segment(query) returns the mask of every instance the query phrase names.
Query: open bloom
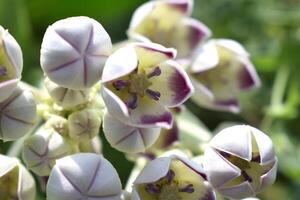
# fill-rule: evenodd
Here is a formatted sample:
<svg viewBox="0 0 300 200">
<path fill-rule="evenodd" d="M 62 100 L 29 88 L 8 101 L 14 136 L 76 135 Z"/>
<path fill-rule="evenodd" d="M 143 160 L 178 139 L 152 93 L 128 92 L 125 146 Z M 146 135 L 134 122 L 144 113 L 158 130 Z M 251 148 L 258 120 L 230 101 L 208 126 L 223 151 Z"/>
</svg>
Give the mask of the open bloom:
<svg viewBox="0 0 300 200">
<path fill-rule="evenodd" d="M 133 200 L 202 200 L 215 200 L 215 195 L 210 185 L 206 179 L 206 176 L 202 168 L 198 165 L 187 159 L 177 156 L 171 156 L 169 157 L 161 157 L 154 160 L 147 164 L 138 176 L 134 182 L 133 195 Z"/>
<path fill-rule="evenodd" d="M 20 162 L 20 161 L 15 158 L 10 157 L 2 155 L 0 155 L 0 164 L 1 162 L 0 169 L 0 199 L 3 200 L 11 200 L 15 199 L 26 200 L 35 200 L 36 192 L 36 186 L 34 180 L 32 176 L 27 170 Z"/>
<path fill-rule="evenodd" d="M 210 30 L 205 25 L 198 21 L 189 17 L 192 11 L 193 5 L 193 0 L 160 0 L 148 2 L 139 7 L 135 12 L 132 18 L 128 33 L 128 34 L 131 39 L 135 39 L 139 41 L 149 41 L 161 44 L 167 47 L 173 47 L 177 49 L 179 58 L 189 56 L 198 45 L 206 38 L 210 35 Z"/>
<path fill-rule="evenodd" d="M 60 20 L 49 26 L 44 36 L 41 49 L 41 65 L 44 72 L 49 78 L 50 80 L 63 87 L 78 90 L 86 89 L 91 87 L 100 80 L 102 69 L 107 58 L 111 52 L 112 46 L 110 37 L 100 23 L 95 20 L 88 17 L 81 16 L 79 17 L 73 17 L 61 20 Z"/>
<path fill-rule="evenodd" d="M 12 94 L 18 83 L 21 77 L 22 70 L 23 66 L 22 52 L 20 47 L 16 40 L 11 36 L 7 30 L 4 30 L 2 26 L 0 26 L 0 103 L 6 99 Z"/>
<path fill-rule="evenodd" d="M 195 89 L 195 93 L 192 98 L 194 101 L 202 106 L 213 109 L 221 110 L 225 110 L 233 112 L 239 112 L 239 104 L 236 97 L 238 93 L 244 91 L 260 86 L 260 81 L 254 67 L 249 59 L 249 55 L 243 47 L 236 41 L 225 39 L 215 39 L 209 41 L 205 44 L 202 47 L 196 54 L 195 60 L 190 65 L 187 69 Z"/>
<path fill-rule="evenodd" d="M 237 125 L 225 129 L 218 133 L 211 141 L 208 147 L 205 151 L 204 160 L 204 167 L 207 173 L 210 183 L 223 195 L 230 198 L 239 199 L 253 196 L 260 191 L 274 182 L 276 177 L 277 167 L 277 159 L 274 151 L 272 142 L 269 137 L 259 130 L 249 126 L 241 125 Z"/>
<path fill-rule="evenodd" d="M 176 52 L 173 48 L 166 48 L 160 45 L 152 43 L 137 43 L 128 45 L 119 49 L 110 56 L 107 61 L 103 71 L 102 80 L 103 86 L 101 90 L 103 98 L 109 112 L 112 116 L 129 125 L 140 127 L 149 127 L 158 126 L 170 128 L 172 124 L 172 114 L 168 111 L 167 107 L 174 107 L 180 105 L 191 95 L 193 88 L 189 79 L 186 73 L 180 65 L 172 60 L 175 58 Z"/>
<path fill-rule="evenodd" d="M 78 153 L 58 160 L 51 173 L 47 185 L 47 200 L 72 200 L 76 199 L 87 200 L 121 200 L 121 196 L 122 192 L 121 187 L 121 183 L 118 175 L 116 171 L 109 161 L 104 158 L 103 156 L 91 153 Z"/>
</svg>

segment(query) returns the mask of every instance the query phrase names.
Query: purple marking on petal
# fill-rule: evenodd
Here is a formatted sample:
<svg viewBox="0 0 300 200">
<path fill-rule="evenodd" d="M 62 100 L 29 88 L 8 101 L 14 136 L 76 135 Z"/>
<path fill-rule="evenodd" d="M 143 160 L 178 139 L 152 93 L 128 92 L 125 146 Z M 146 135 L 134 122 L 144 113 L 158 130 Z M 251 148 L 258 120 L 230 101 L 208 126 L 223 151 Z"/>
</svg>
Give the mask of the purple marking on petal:
<svg viewBox="0 0 300 200">
<path fill-rule="evenodd" d="M 146 192 L 148 192 L 150 194 L 160 193 L 160 190 L 156 185 L 152 184 L 146 184 L 145 188 Z"/>
<path fill-rule="evenodd" d="M 190 31 L 188 35 L 188 38 L 190 42 L 190 44 L 189 42 L 191 48 L 193 49 L 198 46 L 198 44 L 206 38 L 208 34 L 199 26 L 200 27 L 193 25 L 191 25 L 192 29 L 191 27 Z"/>
<path fill-rule="evenodd" d="M 173 180 L 175 176 L 175 172 L 173 170 L 169 170 L 165 178 L 166 178 L 166 179 L 169 185 L 170 183 L 171 185 L 171 183 Z"/>
<path fill-rule="evenodd" d="M 5 68 L 1 66 L 0 67 L 0 76 L 4 76 L 8 73 L 7 72 L 6 68 Z"/>
<path fill-rule="evenodd" d="M 198 200 L 215 200 L 216 199 L 215 194 L 211 187 L 210 187 L 205 190 L 207 190 L 203 197 L 202 197 Z"/>
<path fill-rule="evenodd" d="M 252 178 L 248 175 L 246 171 L 242 170 L 241 173 L 241 174 L 245 179 L 246 181 L 251 182 L 252 182 Z"/>
<path fill-rule="evenodd" d="M 174 94 L 173 98 L 173 102 L 180 102 L 188 96 L 191 91 L 191 89 L 187 81 L 183 75 L 177 70 L 176 71 L 171 77 L 169 82 L 169 86 L 173 92 Z"/>
<path fill-rule="evenodd" d="M 189 5 L 188 1 L 186 2 L 182 2 L 174 3 L 170 4 L 170 6 L 181 11 L 181 12 L 186 13 L 189 11 Z"/>
<path fill-rule="evenodd" d="M 166 51 L 161 50 L 157 48 L 152 48 L 154 47 L 147 46 L 140 44 L 138 45 L 137 46 L 145 49 L 150 51 L 159 52 L 166 55 L 169 59 L 171 59 L 175 58 L 176 54 L 174 51 L 167 49 L 166 50 Z"/>
<path fill-rule="evenodd" d="M 179 130 L 176 123 L 173 123 L 173 125 L 171 129 L 165 131 L 167 132 L 163 133 L 165 134 L 165 139 L 163 144 L 163 148 L 166 148 L 172 145 L 174 142 L 179 141 Z"/>
<path fill-rule="evenodd" d="M 136 94 L 132 94 L 130 97 L 130 98 L 126 103 L 127 107 L 133 110 L 134 109 L 137 107 L 138 100 L 138 96 Z"/>
<path fill-rule="evenodd" d="M 260 163 L 261 162 L 261 158 L 260 155 L 256 155 L 258 156 L 252 157 L 251 161 L 254 162 Z"/>
<path fill-rule="evenodd" d="M 155 76 L 159 76 L 161 73 L 160 67 L 159 66 L 155 67 L 155 68 L 152 72 L 147 75 L 147 78 L 150 78 Z"/>
<path fill-rule="evenodd" d="M 154 100 L 158 101 L 161 95 L 160 92 L 151 90 L 152 89 L 146 89 L 146 92 L 147 96 Z"/>
<path fill-rule="evenodd" d="M 171 113 L 169 112 L 165 112 L 164 114 L 160 115 L 145 115 L 141 117 L 141 123 L 148 124 L 153 124 L 162 122 L 166 122 L 168 124 L 172 124 L 172 122 L 173 118 Z"/>
<path fill-rule="evenodd" d="M 229 158 L 231 155 L 229 153 L 222 151 L 218 151 L 220 155 L 221 155 L 225 158 Z"/>
<path fill-rule="evenodd" d="M 192 193 L 195 191 L 192 184 L 188 184 L 188 185 L 184 187 L 179 189 L 179 192 Z"/>
<path fill-rule="evenodd" d="M 128 87 L 128 81 L 124 80 L 116 80 L 118 81 L 114 81 L 113 84 L 113 85 L 116 90 L 120 90 L 126 87 L 127 85 Z"/>
<path fill-rule="evenodd" d="M 251 88 L 254 84 L 255 86 L 255 81 L 251 73 L 247 69 L 247 67 L 244 67 L 242 71 L 241 71 L 239 75 L 240 87 L 242 89 L 246 89 Z"/>
<path fill-rule="evenodd" d="M 237 100 L 235 99 L 229 99 L 231 100 L 226 100 L 218 101 L 214 102 L 218 105 L 223 106 L 233 106 L 231 105 L 235 106 L 238 106 L 239 105 Z"/>
</svg>

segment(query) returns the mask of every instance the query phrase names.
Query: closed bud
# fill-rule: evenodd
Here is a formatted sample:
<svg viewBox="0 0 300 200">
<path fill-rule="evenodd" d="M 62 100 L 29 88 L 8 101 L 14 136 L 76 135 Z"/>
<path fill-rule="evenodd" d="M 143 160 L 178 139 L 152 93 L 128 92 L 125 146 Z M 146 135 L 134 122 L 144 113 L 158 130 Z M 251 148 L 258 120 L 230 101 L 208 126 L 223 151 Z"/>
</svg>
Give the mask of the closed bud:
<svg viewBox="0 0 300 200">
<path fill-rule="evenodd" d="M 67 88 L 62 87 L 56 84 L 48 79 L 45 80 L 45 85 L 48 91 L 48 92 L 56 104 L 57 104 L 65 108 L 71 108 L 76 106 L 87 102 L 89 98 L 89 90 L 74 90 Z"/>
<path fill-rule="evenodd" d="M 93 199 L 102 200 L 121 200 L 122 189 L 121 183 L 118 175 L 116 171 L 109 161 L 100 155 L 89 153 L 80 153 L 69 156 L 63 158 L 58 160 L 51 173 L 47 185 L 47 200 L 72 200 L 76 199 L 95 200 Z"/>
<path fill-rule="evenodd" d="M 250 126 L 241 125 L 237 125 L 225 129 L 218 133 L 211 141 L 204 154 L 204 166 L 211 184 L 223 195 L 230 198 L 239 199 L 254 196 L 269 185 L 273 184 L 276 178 L 277 166 L 277 159 L 274 151 L 272 142 L 269 137 L 257 129 Z"/>
<path fill-rule="evenodd" d="M 57 159 L 64 157 L 70 153 L 70 148 L 68 144 L 60 134 L 54 131 L 54 129 L 45 129 L 43 126 L 37 133 L 31 136 L 24 142 L 23 151 L 23 159 L 28 169 L 32 170 L 35 173 L 40 176 L 48 176 L 50 173 Z"/>
<path fill-rule="evenodd" d="M 161 128 L 158 127 L 154 128 L 141 128 L 132 126 L 125 124 L 106 113 L 104 117 L 103 128 L 104 133 L 106 138 L 110 145 L 120 151 L 128 153 L 136 153 L 143 152 L 155 142 L 159 138 Z"/>
<path fill-rule="evenodd" d="M 69 135 L 71 138 L 78 141 L 83 140 L 88 140 L 93 138 L 98 135 L 100 126 L 102 121 L 101 118 L 101 113 L 91 109 L 83 109 L 85 110 L 78 111 L 71 114 L 68 119 Z"/>
<path fill-rule="evenodd" d="M 0 139 L 6 141 L 10 141 L 15 140 L 20 138 L 26 134 L 34 127 L 36 120 L 36 104 L 32 94 L 30 91 L 22 90 L 18 86 L 10 97 L 0 104 Z"/>
<path fill-rule="evenodd" d="M 2 155 L 0 155 L 0 164 L 1 162 L 0 169 L 0 199 L 3 200 L 10 200 L 14 199 L 27 200 L 35 200 L 36 192 L 36 188 L 34 180 L 32 176 L 20 162 L 20 161 L 15 158 L 10 157 Z"/>
<path fill-rule="evenodd" d="M 100 154 L 102 153 L 102 144 L 101 140 L 99 136 L 94 137 L 93 139 L 89 140 L 85 140 L 79 141 L 78 147 L 79 145 L 79 151 L 82 152 L 86 152 Z"/>
<path fill-rule="evenodd" d="M 22 52 L 20 47 L 16 40 L 9 34 L 7 30 L 4 30 L 2 26 L 0 26 L 0 103 L 4 101 L 6 99 L 12 94 L 18 83 L 21 77 L 21 74 L 23 65 Z"/>
<path fill-rule="evenodd" d="M 41 65 L 44 72 L 49 79 L 61 86 L 67 88 L 78 90 L 86 89 L 91 87 L 100 80 L 104 64 L 112 49 L 112 46 L 110 38 L 108 34 L 100 23 L 88 17 L 80 16 L 82 17 L 71 17 L 66 19 L 60 20 L 49 26 L 44 36 L 41 49 Z"/>
</svg>

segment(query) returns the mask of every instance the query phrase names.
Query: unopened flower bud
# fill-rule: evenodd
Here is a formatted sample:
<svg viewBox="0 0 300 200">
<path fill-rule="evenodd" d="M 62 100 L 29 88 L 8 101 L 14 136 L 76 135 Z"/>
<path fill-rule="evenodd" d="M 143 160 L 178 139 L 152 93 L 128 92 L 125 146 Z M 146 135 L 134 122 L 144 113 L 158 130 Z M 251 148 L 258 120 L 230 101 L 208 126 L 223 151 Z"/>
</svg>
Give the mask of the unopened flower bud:
<svg viewBox="0 0 300 200">
<path fill-rule="evenodd" d="M 100 155 L 89 153 L 79 153 L 57 160 L 56 164 L 53 169 L 50 175 L 47 185 L 47 200 L 69 200 L 80 199 L 91 200 L 95 199 L 102 200 L 121 200 L 122 189 L 121 183 L 118 175 L 116 171 L 109 161 Z"/>
<path fill-rule="evenodd" d="M 154 128 L 141 128 L 132 126 L 125 124 L 114 118 L 110 115 L 107 112 L 104 117 L 103 128 L 104 133 L 107 140 L 111 146 L 123 152 L 130 153 L 134 153 L 143 152 L 155 142 L 159 138 L 161 128 L 158 127 Z"/>
<path fill-rule="evenodd" d="M 64 157 L 70 153 L 70 148 L 68 144 L 60 134 L 56 132 L 52 129 L 47 129 L 42 127 L 37 133 L 31 136 L 24 142 L 23 153 L 23 159 L 28 169 L 32 170 L 35 173 L 40 176 L 48 176 L 57 159 Z"/>
<path fill-rule="evenodd" d="M 79 141 L 78 147 L 79 145 L 79 151 L 81 152 L 85 152 L 101 154 L 102 152 L 102 143 L 99 136 L 94 137 L 93 139 L 89 140 L 85 140 Z"/>
<path fill-rule="evenodd" d="M 78 111 L 71 114 L 68 119 L 69 135 L 72 139 L 79 141 L 80 140 L 88 140 L 93 138 L 98 135 L 100 126 L 102 121 L 99 112 L 96 111 L 91 109 L 87 109 L 79 111 Z"/>
<path fill-rule="evenodd" d="M 237 125 L 225 129 L 220 132 L 213 138 L 205 151 L 204 160 L 204 166 L 211 184 L 223 195 L 230 198 L 239 199 L 254 196 L 264 188 L 274 183 L 276 178 L 277 164 L 277 159 L 274 151 L 272 142 L 269 137 L 257 129 L 250 126 L 241 125 Z"/>
<path fill-rule="evenodd" d="M 34 180 L 32 176 L 20 162 L 20 161 L 15 158 L 10 157 L 2 155 L 0 155 L 0 164 L 1 162 L 0 169 L 0 199 L 3 200 L 10 200 L 14 199 L 27 200 L 35 200 L 36 192 L 36 188 Z"/>
<path fill-rule="evenodd" d="M 0 139 L 6 141 L 10 141 L 15 140 L 20 138 L 30 131 L 34 126 L 36 119 L 36 104 L 30 91 L 22 90 L 21 88 L 17 87 L 11 96 L 3 102 L 0 103 Z"/>
<path fill-rule="evenodd" d="M 52 115 L 47 121 L 45 124 L 45 128 L 54 129 L 54 131 L 55 131 L 64 137 L 67 136 L 68 132 L 68 120 L 63 117 L 56 115 Z"/>
<path fill-rule="evenodd" d="M 50 95 L 55 102 L 57 104 L 65 108 L 71 108 L 84 103 L 88 101 L 89 95 L 89 90 L 74 90 L 67 88 L 62 87 L 56 84 L 48 79 L 45 80 L 45 85 Z"/>
<path fill-rule="evenodd" d="M 21 77 L 21 75 L 23 64 L 22 52 L 20 47 L 16 40 L 9 34 L 7 30 L 4 30 L 2 26 L 0 26 L 0 103 L 6 99 L 12 94 L 18 83 Z"/>
<path fill-rule="evenodd" d="M 161 200 L 176 200 L 180 199 L 185 200 L 215 200 L 215 195 L 212 188 L 206 179 L 206 176 L 202 168 L 198 165 L 185 158 L 177 156 L 171 156 L 169 157 L 161 157 L 154 160 L 148 163 L 136 179 L 134 183 L 133 196 L 132 200 L 150 200 L 154 199 Z"/>
<path fill-rule="evenodd" d="M 41 51 L 41 65 L 45 74 L 49 77 L 50 80 L 63 87 L 78 90 L 86 89 L 91 87 L 101 79 L 102 69 L 107 58 L 111 52 L 112 46 L 110 37 L 100 23 L 88 17 L 80 16 L 82 17 L 73 17 L 61 20 L 56 22 L 50 26 L 48 28 L 44 36 Z"/>
</svg>

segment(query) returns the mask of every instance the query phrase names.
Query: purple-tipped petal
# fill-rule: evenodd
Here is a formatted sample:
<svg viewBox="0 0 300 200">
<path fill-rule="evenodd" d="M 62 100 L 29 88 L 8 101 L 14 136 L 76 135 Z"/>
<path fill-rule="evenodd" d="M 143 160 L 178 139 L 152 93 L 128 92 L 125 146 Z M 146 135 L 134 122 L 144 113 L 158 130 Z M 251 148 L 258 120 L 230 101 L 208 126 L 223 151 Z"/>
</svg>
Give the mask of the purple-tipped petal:
<svg viewBox="0 0 300 200">
<path fill-rule="evenodd" d="M 134 184 L 142 184 L 155 182 L 159 180 L 160 178 L 164 177 L 168 173 L 171 162 L 171 158 L 167 157 L 162 157 L 154 160 L 147 164 L 146 166 L 141 172 L 134 182 Z"/>
<path fill-rule="evenodd" d="M 178 10 L 184 14 L 184 15 L 189 16 L 190 16 L 193 10 L 194 0 L 163 0 L 161 1 L 167 3 L 164 5 L 171 6 L 169 7 L 174 8 Z"/>
<path fill-rule="evenodd" d="M 121 77 L 128 74 L 136 69 L 138 66 L 139 61 L 135 50 L 133 46 L 132 45 L 128 45 L 126 46 L 121 48 L 116 51 L 111 55 L 108 58 L 103 70 L 101 82 L 104 83 Z"/>
<path fill-rule="evenodd" d="M 243 60 L 241 57 L 241 62 L 243 63 L 243 67 L 241 68 L 239 73 L 238 73 L 239 85 L 240 90 L 245 90 L 253 88 L 258 87 L 261 85 L 260 80 L 254 67 L 251 62 L 247 59 L 243 58 Z"/>
<path fill-rule="evenodd" d="M 149 67 L 155 67 L 161 63 L 168 60 L 173 59 L 176 57 L 177 52 L 175 49 L 171 48 L 167 48 L 159 44 L 153 43 L 137 43 L 134 45 L 138 57 L 139 59 L 139 68 L 141 68 L 145 69 Z"/>
<path fill-rule="evenodd" d="M 174 107 L 180 105 L 188 99 L 192 94 L 194 90 L 194 89 L 190 80 L 183 68 L 178 64 L 177 63 L 172 61 L 168 61 L 160 65 L 161 72 L 161 76 L 154 77 L 150 80 L 153 80 L 153 84 L 150 87 L 152 90 L 160 92 L 161 95 L 159 100 L 162 104 L 170 107 Z"/>
</svg>

